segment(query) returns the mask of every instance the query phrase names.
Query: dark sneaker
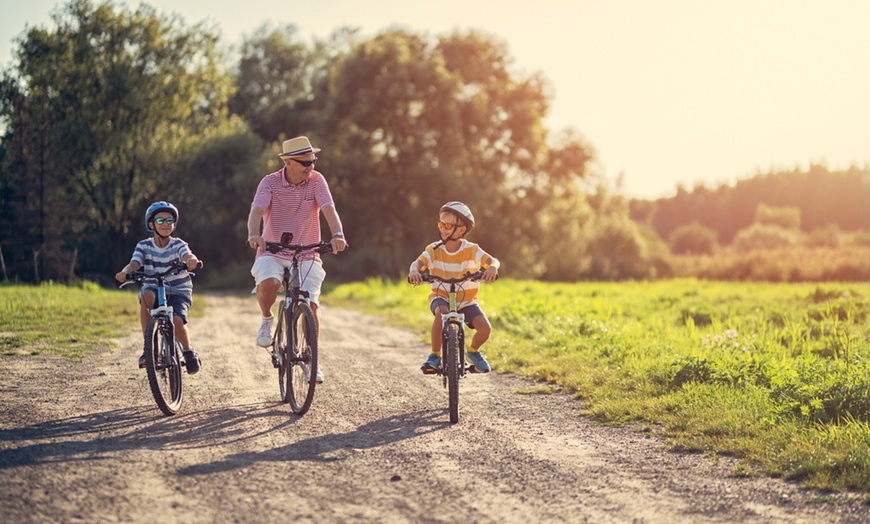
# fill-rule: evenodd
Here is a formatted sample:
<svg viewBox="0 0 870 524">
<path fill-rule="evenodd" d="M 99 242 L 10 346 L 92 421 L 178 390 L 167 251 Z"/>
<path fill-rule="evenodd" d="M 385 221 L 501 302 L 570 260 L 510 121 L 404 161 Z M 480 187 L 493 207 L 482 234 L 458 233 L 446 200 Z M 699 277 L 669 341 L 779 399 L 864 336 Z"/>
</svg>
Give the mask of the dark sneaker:
<svg viewBox="0 0 870 524">
<path fill-rule="evenodd" d="M 200 370 L 201 362 L 196 352 L 193 349 L 182 352 L 186 363 L 187 373 L 190 375 L 196 374 Z"/>
<path fill-rule="evenodd" d="M 484 373 L 488 373 L 490 370 L 490 366 L 481 351 L 476 352 L 466 352 L 467 359 L 471 362 L 473 366 L 470 370 L 471 372 Z"/>
<path fill-rule="evenodd" d="M 144 352 L 143 352 L 138 361 L 138 366 L 141 370 L 142 369 L 146 368 L 146 356 Z"/>
<path fill-rule="evenodd" d="M 434 374 L 437 368 L 440 368 L 441 364 L 441 357 L 435 353 L 431 353 L 421 367 L 424 374 Z"/>
</svg>

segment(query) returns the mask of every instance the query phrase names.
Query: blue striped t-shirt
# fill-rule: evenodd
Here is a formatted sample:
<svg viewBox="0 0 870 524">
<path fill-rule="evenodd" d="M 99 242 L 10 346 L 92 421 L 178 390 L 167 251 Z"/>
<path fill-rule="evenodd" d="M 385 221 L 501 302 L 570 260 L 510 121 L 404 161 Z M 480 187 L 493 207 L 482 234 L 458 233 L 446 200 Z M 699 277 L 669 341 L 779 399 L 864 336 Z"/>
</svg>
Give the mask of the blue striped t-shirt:
<svg viewBox="0 0 870 524">
<path fill-rule="evenodd" d="M 131 261 L 138 262 L 146 273 L 156 273 L 166 271 L 175 260 L 182 260 L 183 255 L 191 253 L 187 243 L 178 238 L 171 237 L 169 243 L 163 248 L 157 246 L 152 237 L 139 242 L 134 251 Z M 192 280 L 186 270 L 177 274 L 169 276 L 164 280 L 168 293 L 177 294 L 192 295 Z M 146 279 L 145 285 L 156 287 L 157 283 L 156 279 Z"/>
</svg>

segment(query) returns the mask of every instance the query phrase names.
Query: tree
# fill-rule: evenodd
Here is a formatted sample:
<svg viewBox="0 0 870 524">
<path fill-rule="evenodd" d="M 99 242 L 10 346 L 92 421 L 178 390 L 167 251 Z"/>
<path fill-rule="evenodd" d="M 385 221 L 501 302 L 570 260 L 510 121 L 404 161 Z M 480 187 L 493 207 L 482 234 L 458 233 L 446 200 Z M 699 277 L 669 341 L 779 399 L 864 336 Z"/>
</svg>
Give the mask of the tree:
<svg viewBox="0 0 870 524">
<path fill-rule="evenodd" d="M 40 216 L 41 228 L 59 238 L 75 237 L 93 247 L 91 263 L 103 269 L 120 266 L 129 255 L 130 237 L 142 220 L 141 214 L 148 202 L 171 198 L 184 186 L 186 158 L 195 154 L 196 147 L 187 149 L 203 131 L 226 120 L 226 102 L 231 89 L 230 78 L 221 71 L 217 34 L 199 25 L 186 29 L 174 18 L 165 18 L 143 3 L 135 12 L 87 0 L 72 0 L 53 16 L 55 29 L 33 28 L 20 38 L 16 65 L 4 73 L 0 90 L 0 116 L 8 131 L 2 142 L 4 153 L 3 171 L 22 200 L 18 206 L 29 216 Z M 46 234 L 36 238 L 35 249 L 43 249 Z M 35 189 L 26 187 L 34 177 L 40 182 Z"/>
</svg>

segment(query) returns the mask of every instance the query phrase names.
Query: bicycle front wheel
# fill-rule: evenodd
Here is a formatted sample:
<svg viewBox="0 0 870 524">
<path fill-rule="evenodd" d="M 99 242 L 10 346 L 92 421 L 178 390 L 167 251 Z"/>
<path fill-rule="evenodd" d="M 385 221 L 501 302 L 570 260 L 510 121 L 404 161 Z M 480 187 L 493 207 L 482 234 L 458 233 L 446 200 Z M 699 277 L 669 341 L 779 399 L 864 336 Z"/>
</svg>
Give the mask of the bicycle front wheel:
<svg viewBox="0 0 870 524">
<path fill-rule="evenodd" d="M 318 344 L 315 317 L 309 305 L 304 303 L 299 303 L 294 309 L 291 327 L 292 331 L 291 339 L 292 344 L 288 351 L 287 389 L 292 410 L 299 415 L 305 414 L 310 407 L 314 394 L 318 362 Z"/>
<path fill-rule="evenodd" d="M 182 372 L 180 358 L 174 338 L 174 328 L 172 321 L 159 317 L 151 319 L 146 329 L 145 344 L 146 368 L 151 392 L 158 406 L 163 413 L 168 416 L 176 414 L 182 404 Z"/>
<path fill-rule="evenodd" d="M 459 327 L 456 323 L 448 322 L 446 326 L 445 341 L 443 352 L 443 359 L 442 366 L 447 378 L 447 383 L 449 406 L 449 417 L 451 423 L 457 423 L 459 419 L 459 412 L 458 408 L 459 400 L 459 388 L 460 362 L 459 357 L 460 353 L 459 346 L 460 337 L 459 332 Z"/>
<path fill-rule="evenodd" d="M 278 365 L 278 378 L 281 400 L 285 403 L 290 402 L 289 387 L 290 381 L 288 376 L 290 368 L 289 364 L 290 346 L 290 320 L 289 315 L 282 300 L 279 306 L 277 318 L 278 322 L 274 341 L 273 354 L 273 358 L 277 359 Z"/>
</svg>

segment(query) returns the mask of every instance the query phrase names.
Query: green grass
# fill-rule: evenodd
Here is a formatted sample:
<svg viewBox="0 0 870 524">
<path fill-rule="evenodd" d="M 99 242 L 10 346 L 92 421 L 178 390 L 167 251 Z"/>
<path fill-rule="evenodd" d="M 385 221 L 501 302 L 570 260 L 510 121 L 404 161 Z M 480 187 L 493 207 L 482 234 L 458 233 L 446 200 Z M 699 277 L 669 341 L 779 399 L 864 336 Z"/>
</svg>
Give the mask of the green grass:
<svg viewBox="0 0 870 524">
<path fill-rule="evenodd" d="M 870 489 L 870 286 L 863 284 L 784 284 L 709 282 L 688 279 L 656 282 L 562 284 L 501 280 L 493 286 L 482 286 L 482 304 L 493 325 L 493 334 L 485 350 L 496 371 L 515 373 L 577 394 L 590 417 L 607 424 L 635 423 L 661 431 L 677 449 L 734 455 L 745 459 L 740 474 L 745 476 L 748 466 L 825 490 Z M 380 313 L 396 325 L 411 327 L 427 342 L 431 319 L 426 300 L 427 290 L 399 282 L 371 280 L 338 286 L 326 296 L 332 303 L 355 306 L 371 313 Z"/>
<path fill-rule="evenodd" d="M 49 354 L 80 358 L 96 345 L 111 345 L 120 336 L 139 326 L 139 308 L 136 294 L 132 292 L 103 290 L 95 284 L 84 282 L 74 286 L 57 285 L 48 283 L 39 286 L 9 285 L 0 285 L 0 355 L 28 355 Z"/>
</svg>

